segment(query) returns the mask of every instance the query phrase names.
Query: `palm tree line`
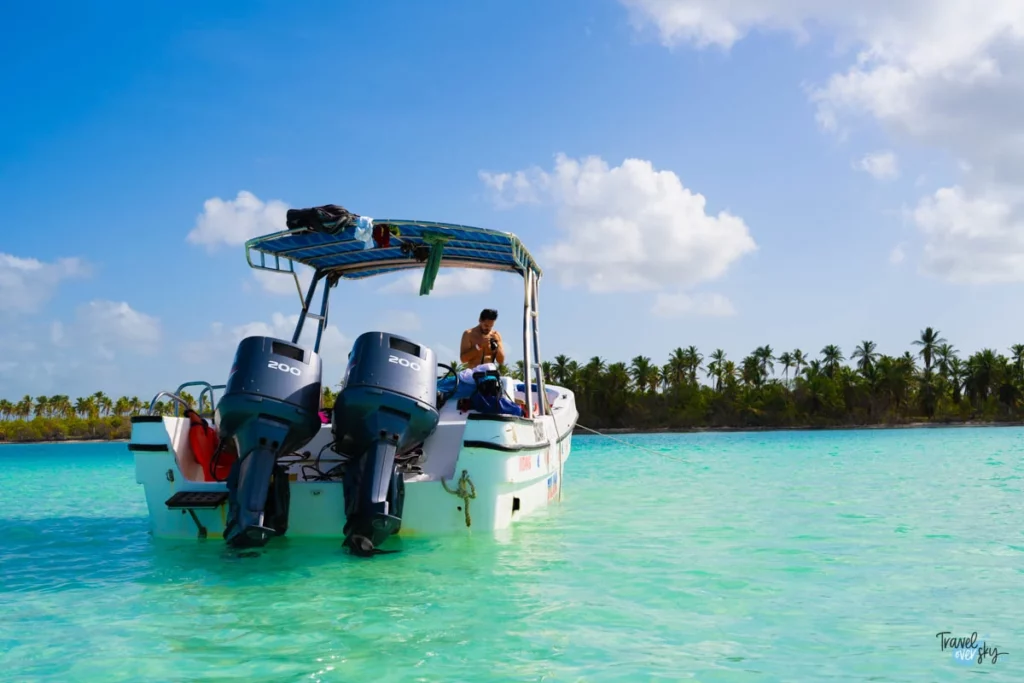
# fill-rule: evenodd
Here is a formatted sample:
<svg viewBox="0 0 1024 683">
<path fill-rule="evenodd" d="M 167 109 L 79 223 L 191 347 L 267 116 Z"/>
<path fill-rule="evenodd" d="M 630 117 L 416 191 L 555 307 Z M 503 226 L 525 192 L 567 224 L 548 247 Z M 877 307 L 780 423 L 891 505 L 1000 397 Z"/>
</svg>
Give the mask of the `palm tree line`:
<svg viewBox="0 0 1024 683">
<path fill-rule="evenodd" d="M 1009 357 L 989 348 L 964 356 L 933 327 L 925 328 L 906 351 L 897 356 L 881 353 L 873 340 L 860 341 L 847 356 L 837 344 L 825 345 L 816 356 L 799 349 L 779 351 L 765 344 L 736 362 L 720 348 L 705 356 L 694 346 L 676 348 L 663 365 L 655 364 L 649 356 L 638 355 L 629 362 L 607 362 L 599 356 L 582 363 L 562 355 L 541 365 L 547 381 L 575 390 L 582 423 L 595 428 L 657 429 L 858 426 L 919 422 L 1016 421 L 1024 418 L 1024 343 L 1012 346 Z M 522 361 L 509 374 L 522 379 Z"/>
<path fill-rule="evenodd" d="M 89 396 L 72 399 L 66 395 L 40 396 L 33 397 L 27 395 L 16 401 L 0 398 L 0 441 L 32 441 L 78 439 L 127 439 L 130 435 L 130 417 L 149 411 L 150 404 L 136 397 L 121 397 L 114 399 L 99 391 Z M 154 412 L 165 415 L 174 414 L 174 403 L 167 401 L 155 403 Z M 182 392 L 180 397 L 190 405 L 195 405 L 195 398 L 187 392 Z"/>
<path fill-rule="evenodd" d="M 901 356 L 882 354 L 873 340 L 857 343 L 847 359 L 839 345 L 828 344 L 814 357 L 800 349 L 778 352 L 769 345 L 760 346 L 737 362 L 719 348 L 706 357 L 694 346 L 676 348 L 662 366 L 641 354 L 626 362 L 609 362 L 596 356 L 582 363 L 561 354 L 541 365 L 546 380 L 575 391 L 582 424 L 597 428 L 670 429 L 840 426 L 894 424 L 922 421 L 955 422 L 972 420 L 1015 421 L 1024 418 L 1024 343 L 1011 346 L 1008 357 L 992 349 L 983 349 L 965 357 L 936 330 L 928 326 Z M 16 402 L 0 398 L 0 441 L 28 441 L 78 439 L 126 439 L 130 434 L 130 416 L 148 411 L 149 405 L 136 397 L 111 398 L 101 392 L 73 400 L 65 395 L 24 397 Z M 523 380 L 523 363 L 519 360 L 513 367 L 501 366 L 501 373 Z M 174 413 L 174 403 L 158 402 L 153 411 L 165 415 Z M 337 391 L 324 387 L 324 408 L 332 407 Z M 183 391 L 182 398 L 194 407 L 194 397 Z M 457 362 L 450 365 L 461 371 L 465 366 Z"/>
</svg>

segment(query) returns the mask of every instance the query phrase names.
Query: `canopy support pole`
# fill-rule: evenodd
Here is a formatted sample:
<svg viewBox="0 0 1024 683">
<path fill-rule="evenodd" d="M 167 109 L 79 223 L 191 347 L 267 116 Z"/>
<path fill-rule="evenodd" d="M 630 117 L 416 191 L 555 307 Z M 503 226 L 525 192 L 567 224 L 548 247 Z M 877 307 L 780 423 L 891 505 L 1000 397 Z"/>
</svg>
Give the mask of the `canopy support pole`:
<svg viewBox="0 0 1024 683">
<path fill-rule="evenodd" d="M 539 342 L 539 278 L 535 274 L 531 279 L 532 318 L 533 328 L 533 350 L 535 375 L 538 389 L 538 403 L 540 414 L 547 414 L 547 399 L 542 357 Z"/>
<path fill-rule="evenodd" d="M 304 299 L 303 304 L 291 341 L 294 344 L 298 344 L 307 316 L 318 320 L 320 324 L 320 328 L 318 332 L 315 351 L 317 351 L 319 346 L 320 336 L 326 315 L 326 311 L 327 299 L 329 287 L 325 286 L 320 315 L 310 314 L 309 311 L 318 283 L 324 278 L 324 274 L 318 270 L 314 274 Z"/>
<path fill-rule="evenodd" d="M 524 384 L 525 404 L 529 412 L 527 416 L 532 418 L 533 410 L 532 392 L 530 379 L 531 373 L 531 350 L 532 346 L 531 329 L 532 316 L 531 312 L 532 270 L 527 268 L 524 277 L 524 304 L 523 327 L 523 342 L 524 364 L 523 378 Z"/>
</svg>

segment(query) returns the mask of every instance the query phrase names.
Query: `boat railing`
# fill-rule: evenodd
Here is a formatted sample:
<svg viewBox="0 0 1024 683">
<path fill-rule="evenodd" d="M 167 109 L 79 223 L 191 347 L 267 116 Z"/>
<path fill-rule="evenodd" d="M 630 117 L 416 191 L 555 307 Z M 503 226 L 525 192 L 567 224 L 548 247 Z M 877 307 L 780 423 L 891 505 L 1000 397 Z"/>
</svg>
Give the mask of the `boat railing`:
<svg viewBox="0 0 1024 683">
<path fill-rule="evenodd" d="M 203 381 L 192 381 L 181 384 L 175 393 L 180 396 L 187 387 L 200 386 L 204 387 L 197 398 L 197 412 L 205 417 L 213 414 L 216 404 L 215 390 L 220 390 L 224 389 L 226 385 L 212 385 L 211 383 Z M 204 397 L 209 392 L 209 402 L 204 404 Z M 208 413 L 203 409 L 208 405 L 209 407 Z M 177 417 L 177 406 L 174 413 Z"/>
<path fill-rule="evenodd" d="M 182 396 L 186 388 L 197 386 L 203 387 L 197 399 L 198 404 L 195 408 L 199 414 L 205 417 L 211 416 L 216 406 L 216 391 L 224 389 L 226 385 L 216 385 L 203 381 L 192 381 L 181 384 L 175 392 L 161 391 L 152 399 L 148 411 L 149 415 L 156 414 L 157 406 L 163 397 L 170 398 L 174 406 L 174 416 L 179 417 L 179 405 L 183 410 L 192 407 Z M 208 403 L 203 401 L 208 393 L 209 395 Z M 205 406 L 209 406 L 209 411 L 204 411 Z"/>
<path fill-rule="evenodd" d="M 252 256 L 252 247 L 246 244 L 246 257 L 248 265 L 254 269 L 269 272 L 286 274 L 292 276 L 296 287 L 300 302 L 304 299 L 304 294 L 295 267 L 295 263 L 289 258 L 278 255 L 274 255 L 272 264 L 267 263 L 267 253 L 257 251 L 259 263 L 254 262 Z"/>
<path fill-rule="evenodd" d="M 161 398 L 166 397 L 171 399 L 175 404 L 175 416 L 178 416 L 178 406 L 179 404 L 185 408 L 189 408 L 189 405 L 183 398 L 169 391 L 161 391 L 155 395 L 150 404 L 147 415 L 152 415 L 157 414 L 156 411 L 157 406 Z"/>
</svg>

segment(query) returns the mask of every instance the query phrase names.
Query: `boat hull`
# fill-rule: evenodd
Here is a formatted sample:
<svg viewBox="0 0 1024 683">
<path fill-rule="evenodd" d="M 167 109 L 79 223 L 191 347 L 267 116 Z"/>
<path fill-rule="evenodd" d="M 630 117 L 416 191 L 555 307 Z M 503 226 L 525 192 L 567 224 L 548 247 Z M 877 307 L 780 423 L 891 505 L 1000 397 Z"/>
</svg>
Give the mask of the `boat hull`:
<svg viewBox="0 0 1024 683">
<path fill-rule="evenodd" d="M 399 537 L 429 536 L 503 529 L 559 500 L 577 415 L 573 393 L 552 387 L 558 394 L 553 414 L 530 419 L 459 413 L 453 404 L 444 408 L 438 430 L 424 445 L 425 458 L 420 472 L 405 473 L 405 500 Z M 188 419 L 170 416 L 140 416 L 133 418 L 132 437 L 128 447 L 135 459 L 136 482 L 144 488 L 152 536 L 171 539 L 222 538 L 227 515 L 226 501 L 214 507 L 168 507 L 168 501 L 179 492 L 227 493 L 226 483 L 203 481 L 202 470 L 192 456 L 188 436 Z M 290 497 L 286 537 L 344 539 L 345 501 L 341 477 L 328 481 L 317 479 L 341 459 L 329 449 L 333 441 L 330 425 L 324 425 L 317 436 L 288 464 Z"/>
</svg>

